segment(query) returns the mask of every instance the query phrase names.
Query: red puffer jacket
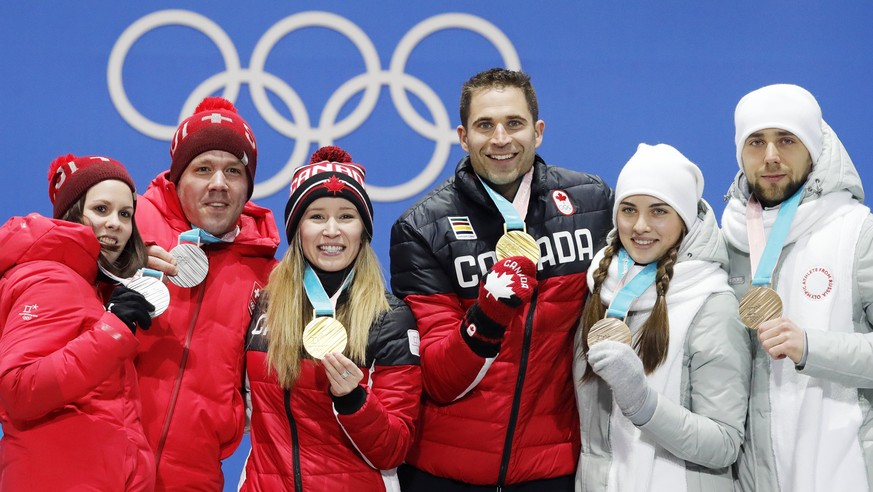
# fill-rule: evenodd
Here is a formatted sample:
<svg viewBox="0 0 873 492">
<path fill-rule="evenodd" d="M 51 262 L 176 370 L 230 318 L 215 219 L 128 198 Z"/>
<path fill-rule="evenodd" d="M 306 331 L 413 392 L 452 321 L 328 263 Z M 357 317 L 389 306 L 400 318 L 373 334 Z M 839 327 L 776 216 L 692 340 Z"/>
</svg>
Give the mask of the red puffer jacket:
<svg viewBox="0 0 873 492">
<path fill-rule="evenodd" d="M 375 322 L 369 333 L 366 367 L 362 368 L 364 375 L 360 388 L 334 403 L 329 395 L 329 381 L 322 366 L 309 359 L 303 361 L 301 373 L 291 391 L 285 391 L 278 383 L 275 372 L 268 372 L 266 354 L 266 328 L 256 320 L 250 329 L 247 345 L 247 373 L 251 391 L 252 414 L 251 421 L 252 450 L 246 465 L 246 480 L 241 490 L 245 492 L 300 491 L 365 491 L 398 490 L 395 468 L 402 462 L 412 444 L 421 391 L 421 375 L 417 351 L 418 339 L 414 318 L 408 307 L 393 296 L 387 294 L 392 309 Z"/>
<path fill-rule="evenodd" d="M 89 227 L 32 214 L 10 219 L 0 230 L 0 378 L 0 420 L 5 434 L 0 442 L 0 491 L 46 491 L 75 490 L 150 491 L 154 485 L 154 460 L 141 426 L 139 393 L 132 359 L 139 345 L 128 327 L 113 314 L 106 312 L 95 283 L 100 246 Z"/>
<path fill-rule="evenodd" d="M 209 273 L 202 283 L 192 288 L 182 288 L 169 283 L 171 303 L 167 311 L 156 320 L 150 330 L 136 333 L 143 347 L 136 362 L 143 399 L 143 415 L 146 434 L 155 452 L 158 490 L 221 490 L 224 482 L 219 461 L 234 453 L 243 434 L 245 415 L 242 393 L 244 345 L 246 331 L 261 287 L 266 284 L 279 241 L 278 233 L 272 212 L 248 202 L 239 221 L 240 232 L 232 243 L 219 243 L 202 246 L 209 260 Z M 144 240 L 170 250 L 177 245 L 179 235 L 192 228 L 182 212 L 174 184 L 160 174 L 137 203 L 136 220 Z"/>
</svg>

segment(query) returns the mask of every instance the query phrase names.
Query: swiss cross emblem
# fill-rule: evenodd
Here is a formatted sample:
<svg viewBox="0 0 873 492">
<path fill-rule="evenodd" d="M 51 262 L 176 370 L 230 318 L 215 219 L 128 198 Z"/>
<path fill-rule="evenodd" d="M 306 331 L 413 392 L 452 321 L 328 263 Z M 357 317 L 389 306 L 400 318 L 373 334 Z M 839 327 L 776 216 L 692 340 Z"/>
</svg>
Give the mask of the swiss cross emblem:
<svg viewBox="0 0 873 492">
<path fill-rule="evenodd" d="M 576 211 L 569 197 L 564 190 L 552 190 L 552 198 L 559 212 L 567 216 L 571 215 Z"/>
<path fill-rule="evenodd" d="M 253 284 L 249 299 L 248 306 L 249 315 L 252 316 L 259 302 L 262 290 L 262 286 L 256 281 Z"/>
</svg>

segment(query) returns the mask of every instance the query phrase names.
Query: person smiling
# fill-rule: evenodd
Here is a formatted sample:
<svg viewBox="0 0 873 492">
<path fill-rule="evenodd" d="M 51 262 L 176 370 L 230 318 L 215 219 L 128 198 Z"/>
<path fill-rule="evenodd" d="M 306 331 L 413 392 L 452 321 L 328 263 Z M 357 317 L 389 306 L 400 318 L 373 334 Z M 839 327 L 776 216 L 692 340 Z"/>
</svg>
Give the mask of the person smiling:
<svg viewBox="0 0 873 492">
<path fill-rule="evenodd" d="M 737 315 L 737 302 L 727 282 L 727 252 L 711 208 L 702 198 L 704 179 L 698 167 L 670 145 L 640 145 L 618 176 L 614 214 L 615 228 L 607 238 L 608 245 L 595 256 L 587 280 L 592 293 L 584 308 L 575 342 L 574 378 L 583 446 L 576 476 L 577 490 L 637 492 L 673 490 L 702 491 L 733 491 L 731 465 L 735 462 L 743 440 L 751 371 L 750 343 Z M 600 339 L 598 328 L 622 320 L 625 336 Z"/>
<path fill-rule="evenodd" d="M 139 345 L 133 333 L 150 328 L 152 305 L 140 294 L 117 283 L 118 278 L 130 278 L 146 261 L 146 250 L 134 220 L 135 186 L 122 164 L 105 156 L 75 156 L 68 154 L 53 160 L 49 172 L 49 195 L 53 205 L 53 220 L 37 214 L 11 218 L 0 230 L 0 376 L 0 423 L 5 434 L 0 442 L 0 490 L 80 490 L 153 491 L 155 477 L 153 456 L 143 431 L 138 385 L 133 360 Z"/>
<path fill-rule="evenodd" d="M 422 365 L 424 392 L 421 428 L 405 465 L 398 470 L 404 491 L 496 490 L 555 491 L 573 489 L 573 474 L 578 456 L 579 438 L 571 376 L 573 332 L 587 292 L 585 275 L 594 252 L 601 247 L 610 223 L 612 192 L 599 177 L 547 164 L 536 152 L 543 141 L 545 123 L 540 119 L 537 97 L 528 74 L 496 67 L 476 74 L 462 85 L 457 132 L 461 147 L 469 154 L 460 161 L 453 175 L 402 214 L 392 227 L 390 252 L 392 291 L 407 302 L 417 318 L 422 340 Z"/>
<path fill-rule="evenodd" d="M 247 384 L 250 388 L 251 435 L 252 447 L 241 483 L 241 491 L 363 490 L 399 490 L 395 468 L 402 463 L 413 440 L 421 391 L 417 333 L 413 314 L 403 302 L 386 292 L 378 261 L 370 243 L 373 232 L 372 206 L 364 187 L 365 171 L 341 148 L 330 146 L 317 150 L 309 165 L 296 169 L 285 211 L 286 236 L 290 247 L 272 273 L 248 334 L 246 346 Z M 308 342 L 319 320 L 339 321 L 339 336 L 349 341 L 318 352 Z"/>
<path fill-rule="evenodd" d="M 734 113 L 736 157 L 740 169 L 731 187 L 722 222 L 730 257 L 731 282 L 742 305 L 757 292 L 769 292 L 770 299 L 779 301 L 781 309 L 766 318 L 750 321 L 750 336 L 753 342 L 753 383 L 745 444 L 738 463 L 741 491 L 767 490 L 776 492 L 873 491 L 873 216 L 863 203 L 864 193 L 858 171 L 833 129 L 823 120 L 820 105 L 808 90 L 793 84 L 774 84 L 750 92 L 739 100 Z"/>
<path fill-rule="evenodd" d="M 253 191 L 258 152 L 253 132 L 230 101 L 219 97 L 204 98 L 192 115 L 181 122 L 170 144 L 171 168 L 157 176 L 141 198 L 136 213 L 144 238 L 149 245 L 149 266 L 170 275 L 171 304 L 150 332 L 139 335 L 143 347 L 136 361 L 143 393 L 143 411 L 146 434 L 155 452 L 158 490 L 215 491 L 223 488 L 221 460 L 233 454 L 244 434 L 245 412 L 241 386 L 243 378 L 243 343 L 255 303 L 267 279 L 280 240 L 272 212 L 249 201 Z"/>
</svg>

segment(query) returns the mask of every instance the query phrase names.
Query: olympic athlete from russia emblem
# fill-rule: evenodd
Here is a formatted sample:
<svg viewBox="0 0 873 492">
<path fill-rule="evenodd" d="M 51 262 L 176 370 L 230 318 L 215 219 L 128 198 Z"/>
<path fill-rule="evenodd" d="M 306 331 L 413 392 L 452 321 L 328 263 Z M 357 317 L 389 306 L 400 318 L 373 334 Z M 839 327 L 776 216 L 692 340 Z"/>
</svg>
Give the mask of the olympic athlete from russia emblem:
<svg viewBox="0 0 873 492">
<path fill-rule="evenodd" d="M 575 210 L 573 205 L 570 200 L 566 192 L 562 190 L 552 190 L 552 198 L 559 212 L 563 214 L 568 216 L 573 214 Z"/>
</svg>

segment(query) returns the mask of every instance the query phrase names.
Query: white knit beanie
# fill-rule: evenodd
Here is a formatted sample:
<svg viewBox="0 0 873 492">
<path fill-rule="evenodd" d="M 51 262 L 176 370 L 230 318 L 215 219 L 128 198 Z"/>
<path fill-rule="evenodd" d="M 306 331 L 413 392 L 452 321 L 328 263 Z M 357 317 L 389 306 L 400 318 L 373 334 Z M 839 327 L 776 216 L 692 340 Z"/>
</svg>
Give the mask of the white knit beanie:
<svg viewBox="0 0 873 492">
<path fill-rule="evenodd" d="M 735 112 L 735 139 L 738 164 L 742 170 L 742 150 L 746 140 L 750 134 L 764 129 L 773 128 L 790 132 L 799 138 L 809 152 L 813 163 L 817 163 L 822 150 L 823 133 L 821 108 L 812 94 L 805 89 L 796 85 L 786 84 L 774 84 L 753 91 L 744 96 L 737 105 Z"/>
<path fill-rule="evenodd" d="M 699 168 L 676 149 L 666 144 L 649 145 L 640 143 L 636 152 L 625 165 L 619 175 L 615 191 L 615 202 L 613 212 L 614 224 L 621 200 L 634 195 L 649 195 L 662 200 L 673 208 L 680 216 L 689 230 L 694 226 L 697 217 L 698 203 L 701 200 L 704 186 L 704 178 Z"/>
</svg>

